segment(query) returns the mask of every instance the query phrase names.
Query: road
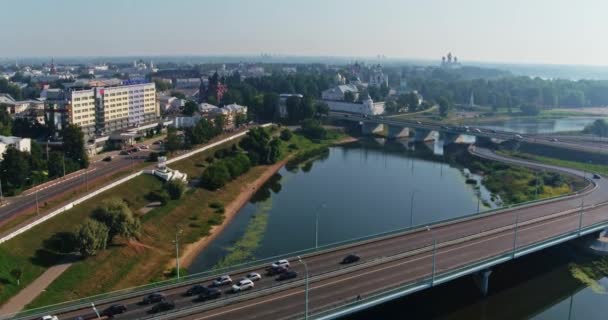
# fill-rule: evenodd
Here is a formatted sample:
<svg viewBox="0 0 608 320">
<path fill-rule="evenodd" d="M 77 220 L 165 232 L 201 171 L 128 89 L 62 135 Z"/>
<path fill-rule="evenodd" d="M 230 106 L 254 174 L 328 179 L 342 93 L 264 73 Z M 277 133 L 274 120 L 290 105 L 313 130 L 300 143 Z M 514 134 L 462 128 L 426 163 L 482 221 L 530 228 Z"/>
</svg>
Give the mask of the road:
<svg viewBox="0 0 608 320">
<path fill-rule="evenodd" d="M 315 313 L 329 309 L 339 304 L 354 302 L 359 294 L 362 298 L 433 277 L 433 243 L 436 242 L 436 274 L 442 274 L 484 259 L 511 252 L 516 248 L 532 244 L 603 221 L 607 220 L 608 181 L 604 179 L 593 180 L 597 185 L 570 197 L 555 199 L 485 214 L 476 215 L 431 225 L 428 230 L 424 225 L 414 230 L 381 237 L 310 254 L 303 257 L 308 266 L 311 279 L 310 288 L 310 312 Z M 254 290 L 241 294 L 224 293 L 219 301 L 201 303 L 183 294 L 192 283 L 177 285 L 165 288 L 162 292 L 177 305 L 179 312 L 168 315 L 165 319 L 285 319 L 302 318 L 304 310 L 304 269 L 294 256 L 288 258 L 299 277 L 282 285 L 272 277 L 265 276 L 255 284 Z M 117 315 L 115 319 L 139 319 L 153 316 L 148 313 L 151 307 L 137 304 L 147 292 L 140 293 L 103 301 L 95 301 L 100 310 L 114 303 L 125 303 L 129 310 L 126 314 Z M 555 170 L 582 177 L 585 173 L 577 170 L 539 164 L 528 161 L 504 157 L 483 149 L 474 149 L 473 153 L 486 158 L 548 170 Z M 60 319 L 71 319 L 77 316 L 94 317 L 91 309 L 86 305 L 81 308 L 68 309 L 58 312 Z M 261 265 L 230 274 L 235 281 L 252 271 L 263 274 L 265 265 Z M 357 253 L 362 260 L 352 265 L 339 265 L 343 257 L 351 253 Z M 206 278 L 195 281 L 208 285 L 212 279 Z M 514 231 L 517 224 L 517 238 Z"/>
</svg>

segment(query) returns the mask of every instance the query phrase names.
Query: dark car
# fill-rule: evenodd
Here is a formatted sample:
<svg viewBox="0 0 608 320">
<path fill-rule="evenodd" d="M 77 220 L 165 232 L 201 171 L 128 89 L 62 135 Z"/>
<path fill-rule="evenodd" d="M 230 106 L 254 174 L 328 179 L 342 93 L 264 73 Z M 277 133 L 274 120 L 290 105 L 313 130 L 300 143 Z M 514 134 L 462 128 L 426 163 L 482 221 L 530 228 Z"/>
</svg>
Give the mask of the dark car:
<svg viewBox="0 0 608 320">
<path fill-rule="evenodd" d="M 298 276 L 297 272 L 293 271 L 287 271 L 285 272 L 280 274 L 276 279 L 278 281 L 282 281 L 295 278 Z"/>
<path fill-rule="evenodd" d="M 165 295 L 161 293 L 152 293 L 145 297 L 144 298 L 142 302 L 144 304 L 148 304 L 160 302 L 165 300 Z"/>
<path fill-rule="evenodd" d="M 108 162 L 112 161 L 112 156 L 108 156 L 104 158 L 103 157 L 102 161 Z"/>
<path fill-rule="evenodd" d="M 153 307 L 150 311 L 153 313 L 157 313 L 159 312 L 171 310 L 175 308 L 175 303 L 171 301 L 162 301 L 153 306 Z"/>
<path fill-rule="evenodd" d="M 360 260 L 360 258 L 358 255 L 352 254 L 350 254 L 343 258 L 343 259 L 341 262 L 341 264 L 348 264 L 356 262 Z"/>
<path fill-rule="evenodd" d="M 598 174 L 593 174 L 593 178 L 595 179 L 599 179 L 602 177 Z"/>
<path fill-rule="evenodd" d="M 129 152 L 125 150 L 123 150 L 118 154 L 123 155 L 128 155 L 129 153 Z"/>
<path fill-rule="evenodd" d="M 127 311 L 127 307 L 123 304 L 115 304 L 110 306 L 101 312 L 101 314 L 102 316 L 113 317 L 114 315 L 123 313 Z"/>
<path fill-rule="evenodd" d="M 284 273 L 287 271 L 288 271 L 288 267 L 282 266 L 276 266 L 272 267 L 268 267 L 266 270 L 267 275 L 272 276 Z"/>
<path fill-rule="evenodd" d="M 189 296 L 196 295 L 201 293 L 207 289 L 208 288 L 202 285 L 194 285 L 194 286 L 190 288 L 186 291 L 186 295 Z"/>
<path fill-rule="evenodd" d="M 221 290 L 216 288 L 209 288 L 205 287 L 205 290 L 201 292 L 198 296 L 197 300 L 200 301 L 204 301 L 208 300 L 215 299 L 221 296 Z"/>
</svg>

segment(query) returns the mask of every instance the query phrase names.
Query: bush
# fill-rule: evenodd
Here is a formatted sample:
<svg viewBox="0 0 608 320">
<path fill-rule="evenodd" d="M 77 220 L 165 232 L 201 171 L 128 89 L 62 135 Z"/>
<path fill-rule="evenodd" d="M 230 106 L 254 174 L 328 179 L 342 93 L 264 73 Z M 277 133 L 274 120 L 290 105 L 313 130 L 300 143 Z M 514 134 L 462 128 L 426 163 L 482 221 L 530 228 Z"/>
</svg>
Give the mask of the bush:
<svg viewBox="0 0 608 320">
<path fill-rule="evenodd" d="M 218 189 L 222 187 L 231 180 L 231 176 L 229 171 L 225 164 L 221 162 L 217 162 L 207 168 L 203 173 L 201 177 L 201 186 L 209 190 L 214 190 Z"/>
<path fill-rule="evenodd" d="M 224 208 L 224 205 L 221 203 L 216 201 L 209 203 L 209 207 L 215 209 Z"/>
<path fill-rule="evenodd" d="M 313 120 L 309 119 L 303 121 L 301 131 L 304 136 L 312 140 L 321 140 L 326 138 L 327 134 L 327 130 L 322 126 L 320 122 Z"/>
<path fill-rule="evenodd" d="M 156 201 L 160 202 L 163 206 L 167 204 L 170 199 L 170 197 L 168 193 L 164 190 L 159 190 L 161 191 L 153 191 L 148 194 L 147 198 L 151 201 Z"/>
<path fill-rule="evenodd" d="M 105 249 L 109 240 L 109 230 L 107 226 L 101 222 L 91 219 L 87 219 L 84 223 L 79 226 L 75 234 L 76 241 L 78 250 L 83 257 L 87 257 L 95 255 L 99 251 Z"/>
<path fill-rule="evenodd" d="M 184 182 L 179 180 L 172 180 L 170 181 L 169 181 L 164 184 L 164 188 L 167 192 L 172 200 L 179 200 L 185 192 L 186 186 Z"/>
<path fill-rule="evenodd" d="M 224 220 L 224 218 L 225 218 L 223 214 L 216 213 L 211 216 L 208 221 L 208 224 L 212 226 L 216 225 L 220 225 Z"/>
<path fill-rule="evenodd" d="M 293 137 L 293 133 L 288 129 L 284 129 L 281 131 L 280 138 L 281 140 L 285 141 L 289 141 Z"/>
<path fill-rule="evenodd" d="M 151 152 L 148 157 L 148 161 L 151 162 L 157 162 L 158 160 L 159 154 L 156 152 Z"/>
</svg>

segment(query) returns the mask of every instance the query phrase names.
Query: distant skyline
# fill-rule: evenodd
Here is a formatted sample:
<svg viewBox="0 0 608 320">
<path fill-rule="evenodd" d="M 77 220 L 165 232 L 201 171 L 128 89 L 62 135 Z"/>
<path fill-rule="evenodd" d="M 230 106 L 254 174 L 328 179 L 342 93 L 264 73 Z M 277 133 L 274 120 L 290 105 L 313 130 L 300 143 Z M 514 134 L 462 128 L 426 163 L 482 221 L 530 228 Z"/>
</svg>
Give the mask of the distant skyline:
<svg viewBox="0 0 608 320">
<path fill-rule="evenodd" d="M 608 23 L 604 13 L 608 11 L 608 2 L 601 0 L 513 0 L 509 1 L 479 0 L 444 1 L 438 0 L 317 0 L 297 1 L 271 0 L 232 0 L 212 1 L 190 0 L 112 0 L 92 1 L 88 0 L 18 1 L 2 0 L 3 14 L 0 20 L 0 57 L 70 56 L 257 55 L 261 53 L 298 56 L 368 57 L 384 55 L 388 58 L 438 60 L 450 51 L 462 61 L 547 64 L 608 65 L 608 43 L 603 39 Z"/>
</svg>

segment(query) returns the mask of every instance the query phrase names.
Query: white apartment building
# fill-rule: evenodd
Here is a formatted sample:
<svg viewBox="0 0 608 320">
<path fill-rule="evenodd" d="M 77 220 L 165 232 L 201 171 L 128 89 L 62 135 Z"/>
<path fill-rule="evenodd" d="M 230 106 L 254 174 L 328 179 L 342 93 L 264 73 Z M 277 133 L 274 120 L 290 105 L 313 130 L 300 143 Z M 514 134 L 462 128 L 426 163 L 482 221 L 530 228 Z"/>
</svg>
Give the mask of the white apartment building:
<svg viewBox="0 0 608 320">
<path fill-rule="evenodd" d="M 96 118 L 96 106 L 95 93 L 93 89 L 88 89 L 90 90 L 71 91 L 68 97 L 67 114 L 69 123 L 80 126 L 86 136 L 91 136 L 95 134 Z"/>
<path fill-rule="evenodd" d="M 31 152 L 31 138 L 23 138 L 11 136 L 0 136 L 0 160 L 2 160 L 5 152 L 11 146 L 22 152 Z"/>
</svg>

